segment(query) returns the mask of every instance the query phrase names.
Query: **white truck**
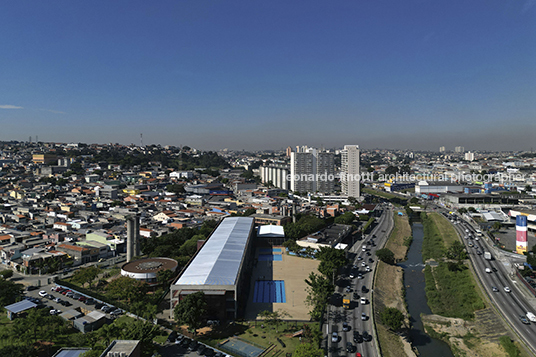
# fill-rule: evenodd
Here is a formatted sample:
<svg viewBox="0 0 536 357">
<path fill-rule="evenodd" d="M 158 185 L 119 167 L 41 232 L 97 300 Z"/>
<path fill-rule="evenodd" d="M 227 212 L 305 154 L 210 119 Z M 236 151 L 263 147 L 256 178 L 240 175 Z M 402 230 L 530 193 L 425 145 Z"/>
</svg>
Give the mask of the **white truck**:
<svg viewBox="0 0 536 357">
<path fill-rule="evenodd" d="M 486 251 L 485 253 L 484 251 L 484 258 L 487 260 L 492 260 L 492 256 L 491 253 Z"/>
<path fill-rule="evenodd" d="M 536 322 L 536 315 L 535 315 L 531 312 L 527 312 L 526 315 L 527 319 L 528 319 L 532 322 Z"/>
</svg>

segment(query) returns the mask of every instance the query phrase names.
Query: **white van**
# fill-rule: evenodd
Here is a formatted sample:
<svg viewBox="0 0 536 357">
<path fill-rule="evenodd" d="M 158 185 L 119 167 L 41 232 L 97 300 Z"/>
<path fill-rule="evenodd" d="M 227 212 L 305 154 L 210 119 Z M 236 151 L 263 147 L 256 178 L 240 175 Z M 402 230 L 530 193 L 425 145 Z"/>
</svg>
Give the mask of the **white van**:
<svg viewBox="0 0 536 357">
<path fill-rule="evenodd" d="M 527 318 L 532 322 L 536 322 L 536 315 L 531 312 L 527 312 L 526 315 Z"/>
</svg>

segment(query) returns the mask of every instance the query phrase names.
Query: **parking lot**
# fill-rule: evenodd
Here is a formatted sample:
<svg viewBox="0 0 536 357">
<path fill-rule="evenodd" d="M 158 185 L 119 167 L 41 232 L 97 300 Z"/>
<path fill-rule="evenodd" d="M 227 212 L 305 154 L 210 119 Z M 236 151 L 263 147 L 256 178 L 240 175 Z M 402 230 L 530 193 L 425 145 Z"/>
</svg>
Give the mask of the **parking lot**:
<svg viewBox="0 0 536 357">
<path fill-rule="evenodd" d="M 60 310 L 59 314 L 60 314 L 68 310 L 79 308 L 83 312 L 87 313 L 96 310 L 103 312 L 100 308 L 97 309 L 102 302 L 95 300 L 87 304 L 75 298 L 66 296 L 59 292 L 53 291 L 50 289 L 59 285 L 51 284 L 50 285 L 42 286 L 34 290 L 26 291 L 25 295 L 38 299 L 42 304 L 47 306 L 51 309 Z M 65 306 L 53 299 L 58 298 L 67 302 L 68 306 Z M 114 316 L 109 313 L 114 309 L 105 314 L 108 319 L 114 319 Z M 42 291 L 46 292 L 47 296 L 39 296 Z M 88 297 L 83 294 L 77 293 L 81 296 Z"/>
</svg>

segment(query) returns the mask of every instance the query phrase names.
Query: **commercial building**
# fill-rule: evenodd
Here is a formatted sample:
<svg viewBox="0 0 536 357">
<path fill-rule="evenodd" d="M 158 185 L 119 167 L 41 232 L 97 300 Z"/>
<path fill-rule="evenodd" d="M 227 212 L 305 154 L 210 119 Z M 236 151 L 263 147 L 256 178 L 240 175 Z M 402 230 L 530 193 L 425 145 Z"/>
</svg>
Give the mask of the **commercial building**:
<svg viewBox="0 0 536 357">
<path fill-rule="evenodd" d="M 335 176 L 334 153 L 318 150 L 313 148 L 302 148 L 300 152 L 291 152 L 290 179 L 290 189 L 295 192 L 311 192 L 330 193 L 334 191 Z"/>
<path fill-rule="evenodd" d="M 347 196 L 356 198 L 360 197 L 360 151 L 358 145 L 345 145 L 343 150 L 341 152 L 341 185 L 342 193 Z"/>
<path fill-rule="evenodd" d="M 248 293 L 249 279 L 248 272 L 252 271 L 253 242 L 251 238 L 254 234 L 254 219 L 250 217 L 227 217 L 222 221 L 171 286 L 171 314 L 176 304 L 186 296 L 200 291 L 204 292 L 207 303 L 207 317 L 212 319 L 229 320 L 235 320 L 241 313 L 238 308 L 245 306 Z"/>
</svg>

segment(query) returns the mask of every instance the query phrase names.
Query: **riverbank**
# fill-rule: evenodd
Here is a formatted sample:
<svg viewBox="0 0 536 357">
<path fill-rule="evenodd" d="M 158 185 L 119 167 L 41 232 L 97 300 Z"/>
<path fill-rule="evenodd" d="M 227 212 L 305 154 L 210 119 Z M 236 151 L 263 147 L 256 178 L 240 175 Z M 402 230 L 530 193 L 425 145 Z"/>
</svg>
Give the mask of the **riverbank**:
<svg viewBox="0 0 536 357">
<path fill-rule="evenodd" d="M 423 252 L 423 260 L 433 260 L 439 263 L 434 266 L 427 265 L 424 270 L 425 278 L 427 303 L 433 313 L 421 316 L 426 333 L 432 337 L 445 341 L 449 346 L 454 356 L 489 357 L 509 357 L 499 341 L 500 337 L 509 334 L 503 321 L 491 307 L 486 308 L 486 298 L 481 292 L 476 282 L 469 260 L 459 264 L 446 260 L 446 252 L 453 242 L 460 239 L 454 227 L 443 217 L 435 213 L 428 214 L 424 213 L 421 217 L 423 222 L 424 233 Z"/>
<path fill-rule="evenodd" d="M 403 270 L 400 266 L 390 265 L 380 261 L 377 266 L 374 289 L 374 302 L 373 302 L 377 334 L 382 355 L 388 357 L 393 357 L 406 356 L 411 357 L 416 356 L 409 342 L 404 337 L 397 334 L 388 329 L 388 327 L 380 323 L 379 315 L 382 310 L 387 307 L 391 307 L 396 308 L 402 312 L 406 318 L 405 324 L 409 327 L 409 316 L 406 308 L 405 299 L 405 291 L 403 283 Z M 407 216 L 398 216 L 395 211 L 394 221 L 395 225 L 385 247 L 393 252 L 395 256 L 395 261 L 401 261 L 405 259 L 409 246 L 404 242 L 408 242 L 407 238 L 411 236 L 411 228 Z"/>
</svg>

